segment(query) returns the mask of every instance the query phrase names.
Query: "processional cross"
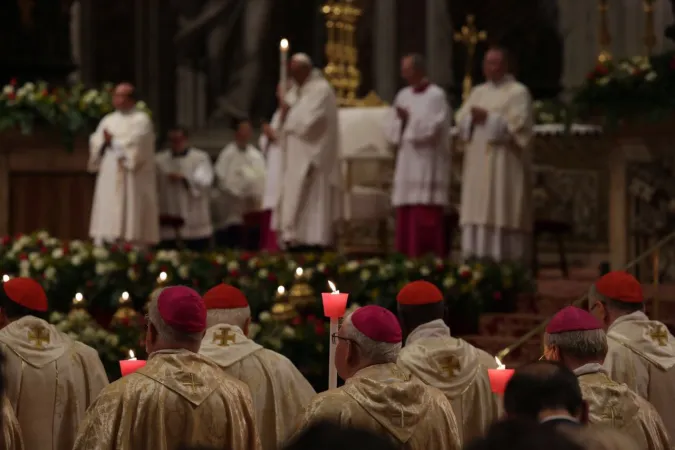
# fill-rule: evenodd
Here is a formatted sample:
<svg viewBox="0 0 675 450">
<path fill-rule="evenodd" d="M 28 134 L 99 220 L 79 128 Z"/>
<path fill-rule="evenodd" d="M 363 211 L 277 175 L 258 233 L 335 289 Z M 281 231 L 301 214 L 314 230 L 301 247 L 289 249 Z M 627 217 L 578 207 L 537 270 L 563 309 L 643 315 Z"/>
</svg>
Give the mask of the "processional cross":
<svg viewBox="0 0 675 450">
<path fill-rule="evenodd" d="M 659 346 L 666 346 L 668 339 L 668 334 L 663 326 L 656 326 L 651 332 L 650 336 L 654 342 L 658 342 Z"/>
<path fill-rule="evenodd" d="M 478 31 L 475 25 L 475 16 L 471 14 L 467 16 L 466 23 L 459 32 L 455 33 L 454 38 L 455 41 L 465 45 L 467 55 L 465 73 L 463 81 L 462 99 L 466 100 L 471 91 L 472 85 L 472 78 L 473 62 L 475 55 L 476 48 L 479 42 L 485 41 L 487 38 L 487 33 L 484 31 Z"/>
<path fill-rule="evenodd" d="M 213 335 L 213 343 L 217 343 L 217 345 L 223 347 L 228 346 L 232 343 L 235 343 L 235 336 L 230 330 L 221 329 L 218 334 Z"/>
</svg>

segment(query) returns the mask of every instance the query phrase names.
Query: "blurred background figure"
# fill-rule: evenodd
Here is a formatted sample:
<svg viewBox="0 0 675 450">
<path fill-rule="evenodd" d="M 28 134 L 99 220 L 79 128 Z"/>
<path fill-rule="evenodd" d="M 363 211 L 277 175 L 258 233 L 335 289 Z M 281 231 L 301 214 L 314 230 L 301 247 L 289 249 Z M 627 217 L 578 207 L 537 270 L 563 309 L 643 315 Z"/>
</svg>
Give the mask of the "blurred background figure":
<svg viewBox="0 0 675 450">
<path fill-rule="evenodd" d="M 509 418 L 493 425 L 485 436 L 476 439 L 464 445 L 464 450 L 502 450 L 506 449 L 513 450 L 584 450 L 583 446 L 577 443 L 561 431 L 543 426 L 535 421 L 518 418 Z"/>
<path fill-rule="evenodd" d="M 330 421 L 321 421 L 313 424 L 294 437 L 287 445 L 283 447 L 283 450 L 313 450 L 317 449 L 326 450 L 397 450 L 401 448 L 386 437 L 361 428 L 353 427 L 346 427 Z"/>
</svg>

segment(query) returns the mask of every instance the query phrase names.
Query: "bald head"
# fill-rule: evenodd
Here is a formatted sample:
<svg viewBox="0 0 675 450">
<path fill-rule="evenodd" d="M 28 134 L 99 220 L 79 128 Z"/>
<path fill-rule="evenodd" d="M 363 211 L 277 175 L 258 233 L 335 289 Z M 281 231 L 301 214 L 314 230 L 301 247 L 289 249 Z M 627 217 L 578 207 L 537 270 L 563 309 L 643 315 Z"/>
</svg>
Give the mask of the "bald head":
<svg viewBox="0 0 675 450">
<path fill-rule="evenodd" d="M 312 71 L 313 67 L 313 63 L 311 59 L 307 54 L 301 53 L 297 53 L 292 56 L 290 66 L 290 74 L 294 81 L 299 85 L 303 85 L 309 77 Z"/>
<path fill-rule="evenodd" d="M 134 107 L 136 103 L 135 90 L 134 86 L 130 83 L 121 83 L 116 86 L 113 93 L 113 97 L 112 101 L 115 108 L 117 110 L 123 111 L 128 110 Z"/>
</svg>

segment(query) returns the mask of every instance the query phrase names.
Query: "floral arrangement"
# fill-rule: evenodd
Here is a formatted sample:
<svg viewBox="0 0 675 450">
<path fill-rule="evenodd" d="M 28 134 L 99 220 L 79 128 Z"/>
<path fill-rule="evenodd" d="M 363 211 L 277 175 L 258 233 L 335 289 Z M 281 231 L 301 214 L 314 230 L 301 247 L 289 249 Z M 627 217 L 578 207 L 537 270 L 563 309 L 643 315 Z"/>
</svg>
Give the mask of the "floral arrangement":
<svg viewBox="0 0 675 450">
<path fill-rule="evenodd" d="M 615 61 L 609 61 L 597 64 L 587 77 L 586 83 L 576 95 L 575 102 L 585 116 L 601 116 L 609 125 L 617 125 L 624 121 L 657 121 L 672 116 L 675 111 L 675 98 L 672 94 L 675 88 L 675 52 L 671 51 L 648 58 L 644 57 L 636 57 Z"/>
<path fill-rule="evenodd" d="M 15 79 L 13 80 L 0 91 L 0 132 L 13 129 L 18 129 L 24 134 L 30 134 L 36 125 L 42 124 L 51 126 L 62 131 L 65 137 L 71 139 L 75 135 L 91 132 L 103 116 L 113 110 L 112 101 L 113 84 L 105 84 L 101 89 L 88 89 L 83 85 L 79 84 L 69 88 L 59 87 L 51 87 L 45 82 L 28 82 L 20 86 Z M 150 114 L 146 104 L 138 101 L 137 107 Z"/>
<path fill-rule="evenodd" d="M 0 243 L 0 275 L 4 278 L 15 276 L 31 277 L 40 281 L 48 294 L 51 309 L 61 314 L 52 316 L 66 332 L 71 332 L 104 354 L 110 352 L 112 362 L 126 356 L 129 349 L 140 350 L 143 328 L 142 312 L 151 292 L 165 283 L 189 285 L 202 293 L 222 281 L 237 286 L 246 294 L 256 322 L 249 331 L 261 344 L 285 354 L 311 379 L 321 380 L 327 357 L 327 323 L 323 316 L 319 293 L 328 291 L 328 280 L 333 281 L 341 291 L 350 293 L 350 307 L 375 303 L 393 310 L 398 289 L 410 281 L 424 279 L 435 284 L 444 291 L 455 331 L 475 332 L 479 313 L 487 311 L 513 311 L 518 295 L 535 290 L 528 270 L 516 265 L 474 261 L 459 265 L 434 257 L 411 260 L 400 255 L 360 260 L 329 253 L 319 257 L 313 254 L 300 255 L 233 252 L 146 251 L 128 246 L 97 247 L 81 241 L 64 242 L 43 231 L 29 235 L 7 236 Z M 275 320 L 271 312 L 279 285 L 291 290 L 300 267 L 304 268 L 302 278 L 316 294 L 317 301 L 301 310 L 297 316 L 286 322 Z M 114 351 L 111 336 L 87 322 L 95 334 L 85 326 L 76 326 L 71 312 L 73 297 L 79 293 L 86 303 L 88 314 L 119 340 Z"/>
<path fill-rule="evenodd" d="M 564 124 L 568 126 L 572 123 L 577 116 L 576 112 L 572 106 L 558 100 L 538 100 L 533 102 L 533 112 L 536 125 L 549 124 Z"/>
</svg>

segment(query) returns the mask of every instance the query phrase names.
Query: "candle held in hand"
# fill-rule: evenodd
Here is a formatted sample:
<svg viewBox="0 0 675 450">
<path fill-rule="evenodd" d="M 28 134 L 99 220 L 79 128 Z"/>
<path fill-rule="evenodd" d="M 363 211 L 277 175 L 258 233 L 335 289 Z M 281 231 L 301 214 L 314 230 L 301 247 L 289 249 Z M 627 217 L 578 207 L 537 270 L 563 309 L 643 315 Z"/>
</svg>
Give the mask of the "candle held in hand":
<svg viewBox="0 0 675 450">
<path fill-rule="evenodd" d="M 130 374 L 145 366 L 147 361 L 137 359 L 133 350 L 129 350 L 129 359 L 125 360 L 119 361 L 121 374 L 123 377 Z"/>
<path fill-rule="evenodd" d="M 503 395 L 505 391 L 507 385 L 509 381 L 513 375 L 514 371 L 513 369 L 506 369 L 505 365 L 495 356 L 495 360 L 498 366 L 498 369 L 488 369 L 488 374 L 491 386 L 492 392 L 499 395 Z"/>
<path fill-rule="evenodd" d="M 348 294 L 340 293 L 332 281 L 327 281 L 332 292 L 328 293 L 322 293 L 322 298 L 324 311 L 324 315 L 332 319 L 337 319 L 344 316 L 348 299 Z"/>
</svg>

